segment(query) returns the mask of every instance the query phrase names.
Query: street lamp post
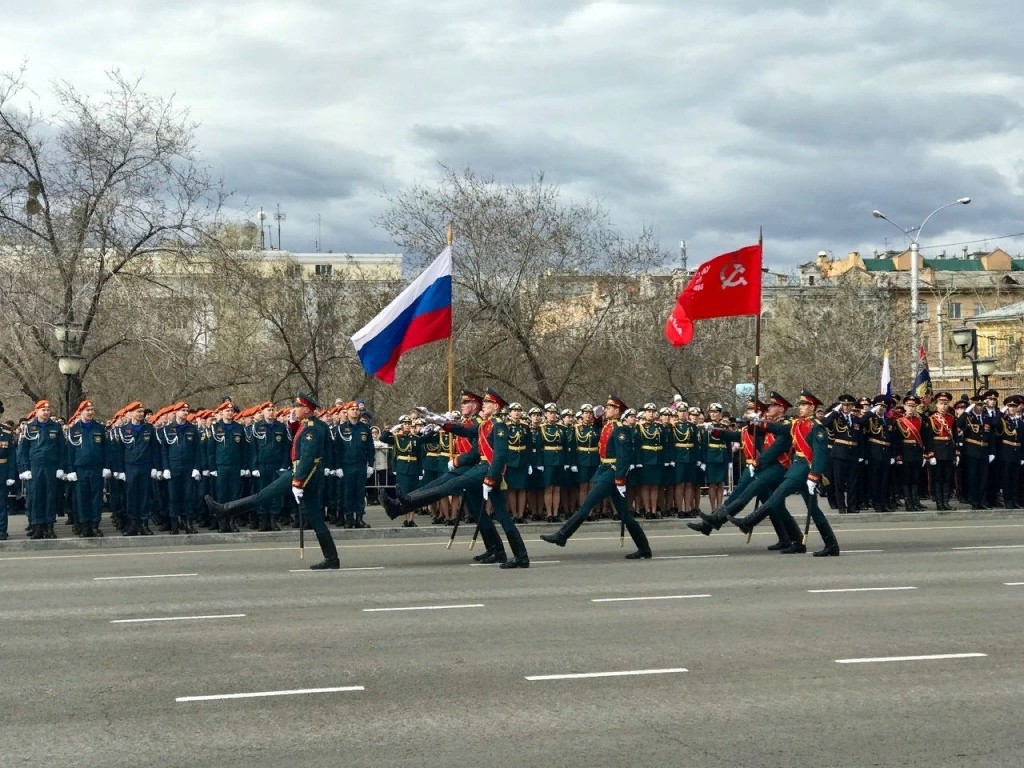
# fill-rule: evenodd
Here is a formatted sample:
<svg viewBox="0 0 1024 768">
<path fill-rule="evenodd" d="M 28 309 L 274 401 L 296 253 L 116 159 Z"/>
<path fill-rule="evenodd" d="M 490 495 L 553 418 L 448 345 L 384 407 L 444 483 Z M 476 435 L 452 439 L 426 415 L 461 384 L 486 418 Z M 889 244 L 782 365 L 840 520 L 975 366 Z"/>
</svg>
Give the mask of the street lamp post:
<svg viewBox="0 0 1024 768">
<path fill-rule="evenodd" d="M 65 389 L 64 393 L 65 407 L 65 421 L 70 420 L 72 409 L 72 382 L 80 373 L 84 359 L 77 352 L 77 346 L 80 342 L 83 330 L 81 325 L 75 322 L 72 315 L 66 320 L 55 324 L 54 333 L 57 340 L 62 346 L 62 351 L 58 359 L 58 367 L 60 372 L 65 378 Z"/>
<path fill-rule="evenodd" d="M 911 287 L 910 325 L 911 329 L 911 381 L 916 380 L 918 370 L 919 340 L 919 240 L 923 228 L 930 218 L 940 211 L 956 205 L 965 205 L 971 202 L 971 197 L 961 197 L 955 201 L 941 206 L 929 213 L 917 227 L 907 228 L 901 227 L 877 209 L 872 212 L 872 216 L 886 221 L 898 229 L 906 236 L 911 236 L 911 273 L 910 277 Z"/>
<path fill-rule="evenodd" d="M 997 361 L 993 358 L 978 358 L 977 331 L 973 328 L 968 328 L 966 325 L 953 331 L 952 336 L 954 343 L 959 347 L 963 358 L 971 361 L 973 390 L 974 394 L 979 394 L 979 375 L 983 380 L 985 390 L 989 388 L 989 376 L 995 372 Z"/>
</svg>

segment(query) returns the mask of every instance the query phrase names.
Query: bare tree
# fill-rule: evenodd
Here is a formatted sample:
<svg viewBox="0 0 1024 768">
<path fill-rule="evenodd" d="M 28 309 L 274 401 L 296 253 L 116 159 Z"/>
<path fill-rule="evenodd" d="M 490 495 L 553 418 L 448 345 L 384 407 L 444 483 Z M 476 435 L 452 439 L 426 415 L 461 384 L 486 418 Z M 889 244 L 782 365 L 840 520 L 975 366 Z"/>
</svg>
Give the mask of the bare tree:
<svg viewBox="0 0 1024 768">
<path fill-rule="evenodd" d="M 666 260 L 651 232 L 645 230 L 633 241 L 619 234 L 611 226 L 604 210 L 594 202 L 565 201 L 559 190 L 539 175 L 529 184 L 503 184 L 468 170 L 459 172 L 444 167 L 441 181 L 433 188 L 418 185 L 388 198 L 392 208 L 378 222 L 405 251 L 422 255 L 423 262 L 443 249 L 449 223 L 454 227 L 456 376 L 461 380 L 489 380 L 501 384 L 511 396 L 538 403 L 554 401 L 578 391 L 594 377 L 594 366 L 605 357 L 599 353 L 614 328 L 614 306 L 623 299 L 613 291 L 605 299 L 593 293 L 598 277 L 612 281 L 635 278 Z"/>
<path fill-rule="evenodd" d="M 54 389 L 58 356 L 80 358 L 81 370 L 69 378 L 66 401 L 77 402 L 86 380 L 106 377 L 99 371 L 114 359 L 113 351 L 130 347 L 132 360 L 160 358 L 168 350 L 152 343 L 143 321 L 149 309 L 139 297 L 147 295 L 155 261 L 185 262 L 218 215 L 222 199 L 221 190 L 198 160 L 194 122 L 170 100 L 151 96 L 116 71 L 109 73 L 109 91 L 96 102 L 65 81 L 53 87 L 58 109 L 50 116 L 32 107 L 22 71 L 0 75 L 0 257 L 3 261 L 3 289 L 10 300 L 0 303 L 0 362 L 18 390 L 33 400 Z M 73 329 L 64 345 L 59 343 L 52 332 L 60 326 Z"/>
</svg>

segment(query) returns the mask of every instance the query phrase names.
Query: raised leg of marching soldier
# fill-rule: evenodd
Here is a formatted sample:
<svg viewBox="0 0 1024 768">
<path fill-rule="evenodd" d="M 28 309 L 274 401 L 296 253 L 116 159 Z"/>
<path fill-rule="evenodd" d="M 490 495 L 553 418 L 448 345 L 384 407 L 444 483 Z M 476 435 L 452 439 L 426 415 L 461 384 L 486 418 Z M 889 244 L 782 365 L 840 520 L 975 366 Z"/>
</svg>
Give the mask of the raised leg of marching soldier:
<svg viewBox="0 0 1024 768">
<path fill-rule="evenodd" d="M 610 499 L 620 519 L 624 524 L 637 548 L 635 552 L 626 555 L 626 559 L 651 559 L 652 553 L 648 540 L 642 528 L 631 513 L 626 500 L 620 489 L 624 490 L 624 486 L 615 485 L 613 474 L 604 472 L 599 469 L 590 492 L 579 508 L 561 527 L 555 534 L 545 534 L 540 537 L 545 541 L 564 547 L 571 537 L 587 518 L 591 510 L 600 504 L 605 499 Z"/>
<path fill-rule="evenodd" d="M 806 552 L 802 534 L 799 527 L 786 507 L 786 498 L 802 489 L 806 492 L 806 480 L 792 476 L 786 476 L 783 469 L 783 477 L 769 496 L 751 513 L 741 520 L 732 515 L 728 518 L 743 532 L 748 534 L 762 521 L 767 517 L 771 518 L 781 545 L 777 550 L 787 554 L 802 553 Z"/>
<path fill-rule="evenodd" d="M 751 500 L 755 499 L 763 505 L 785 477 L 785 468 L 777 463 L 766 467 L 759 468 L 756 475 L 752 477 L 748 470 L 744 470 L 744 477 L 721 507 L 711 514 L 699 512 L 700 521 L 687 523 L 687 527 L 709 536 L 713 530 L 719 530 L 727 519 L 739 515 Z M 769 518 L 778 538 L 777 542 L 767 548 L 773 551 L 780 550 L 789 546 L 791 542 L 791 535 L 787 534 L 782 522 L 776 518 Z M 756 518 L 755 525 L 769 515 L 765 514 Z"/>
</svg>

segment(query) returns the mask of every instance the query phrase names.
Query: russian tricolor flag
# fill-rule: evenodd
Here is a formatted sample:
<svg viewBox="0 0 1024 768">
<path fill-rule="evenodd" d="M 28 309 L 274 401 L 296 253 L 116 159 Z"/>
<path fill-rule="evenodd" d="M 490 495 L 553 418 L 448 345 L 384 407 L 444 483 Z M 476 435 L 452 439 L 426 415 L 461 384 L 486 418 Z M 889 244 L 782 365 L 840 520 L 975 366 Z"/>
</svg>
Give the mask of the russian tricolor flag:
<svg viewBox="0 0 1024 768">
<path fill-rule="evenodd" d="M 379 314 L 351 338 L 364 369 L 387 384 L 393 383 L 399 358 L 406 351 L 425 344 L 451 337 L 452 325 L 452 252 L 449 244 L 428 267 Z"/>
</svg>

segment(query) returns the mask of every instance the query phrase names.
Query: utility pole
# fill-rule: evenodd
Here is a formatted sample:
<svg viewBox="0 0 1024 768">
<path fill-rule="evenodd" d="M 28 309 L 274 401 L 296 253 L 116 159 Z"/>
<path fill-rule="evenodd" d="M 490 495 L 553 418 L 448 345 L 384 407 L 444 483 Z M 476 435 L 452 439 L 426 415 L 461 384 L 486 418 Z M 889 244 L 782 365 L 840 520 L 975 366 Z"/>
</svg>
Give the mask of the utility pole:
<svg viewBox="0 0 1024 768">
<path fill-rule="evenodd" d="M 278 250 L 283 250 L 281 240 L 281 222 L 287 218 L 287 215 L 280 210 L 280 204 L 278 203 L 276 207 L 276 211 L 273 217 L 277 224 L 278 246 Z"/>
</svg>

